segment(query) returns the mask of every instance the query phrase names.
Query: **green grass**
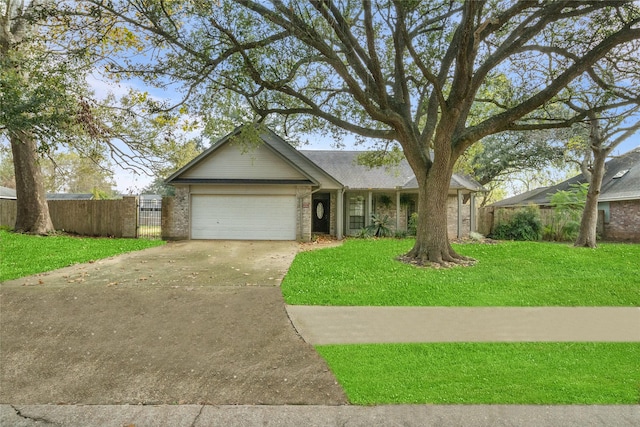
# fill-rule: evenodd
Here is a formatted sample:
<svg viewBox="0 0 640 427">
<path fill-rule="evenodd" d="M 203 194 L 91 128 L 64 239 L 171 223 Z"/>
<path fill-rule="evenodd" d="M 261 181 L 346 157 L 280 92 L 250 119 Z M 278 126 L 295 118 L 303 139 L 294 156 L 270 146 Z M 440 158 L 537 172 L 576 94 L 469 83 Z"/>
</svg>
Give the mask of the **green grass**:
<svg viewBox="0 0 640 427">
<path fill-rule="evenodd" d="M 398 344 L 319 346 L 317 350 L 325 359 L 343 387 L 351 403 L 364 405 L 405 403 L 466 404 L 640 404 L 640 343 L 439 343 L 435 344 Z"/>
<path fill-rule="evenodd" d="M 640 245 L 622 244 L 601 244 L 597 249 L 575 248 L 568 244 L 533 242 L 502 242 L 498 244 L 465 244 L 453 246 L 459 253 L 478 259 L 476 266 L 445 269 L 425 269 L 404 264 L 395 260 L 397 256 L 407 252 L 413 244 L 412 240 L 383 239 L 379 240 L 348 240 L 340 247 L 298 253 L 282 285 L 286 303 L 295 305 L 418 306 L 640 306 Z"/>
<path fill-rule="evenodd" d="M 0 229 L 0 282 L 60 268 L 74 264 L 86 262 L 124 253 L 161 245 L 166 242 L 156 240 L 93 238 L 87 238 L 64 236 L 50 236 L 46 237 L 11 233 Z"/>
</svg>

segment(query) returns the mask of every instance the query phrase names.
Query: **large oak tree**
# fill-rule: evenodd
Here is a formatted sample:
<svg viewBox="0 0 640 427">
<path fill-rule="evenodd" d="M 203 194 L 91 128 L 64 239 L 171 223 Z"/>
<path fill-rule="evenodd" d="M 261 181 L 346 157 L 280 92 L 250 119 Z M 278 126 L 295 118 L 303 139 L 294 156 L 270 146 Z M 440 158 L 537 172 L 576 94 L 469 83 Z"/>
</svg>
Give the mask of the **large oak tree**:
<svg viewBox="0 0 640 427">
<path fill-rule="evenodd" d="M 640 38 L 638 7 L 629 1 L 549 1 L 483 0 L 465 1 L 273 0 L 113 1 L 89 0 L 106 14 L 119 18 L 122 27 L 143 35 L 148 45 L 147 57 L 130 57 L 128 62 L 119 64 L 121 72 L 131 72 L 152 82 L 183 81 L 181 106 L 190 104 L 208 116 L 212 111 L 232 113 L 238 105 L 252 108 L 259 122 L 278 116 L 285 131 L 349 132 L 377 142 L 379 148 L 399 143 L 419 182 L 418 228 L 415 246 L 407 255 L 425 263 L 465 262 L 451 247 L 447 235 L 446 202 L 453 166 L 465 150 L 484 137 L 506 131 L 552 128 L 558 124 L 546 110 L 569 84 L 583 74 L 588 73 L 614 49 Z M 487 90 L 498 78 L 507 81 L 502 90 Z M 480 103 L 492 108 L 477 109 Z"/>
</svg>

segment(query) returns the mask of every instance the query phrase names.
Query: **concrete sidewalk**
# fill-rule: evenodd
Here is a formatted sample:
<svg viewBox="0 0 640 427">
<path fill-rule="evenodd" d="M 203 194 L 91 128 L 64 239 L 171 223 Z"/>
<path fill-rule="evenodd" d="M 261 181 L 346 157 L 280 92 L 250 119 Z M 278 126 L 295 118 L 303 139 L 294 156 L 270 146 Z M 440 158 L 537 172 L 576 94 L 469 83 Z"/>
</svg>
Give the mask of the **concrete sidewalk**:
<svg viewBox="0 0 640 427">
<path fill-rule="evenodd" d="M 485 427 L 502 426 L 535 427 L 592 427 L 599 426 L 636 427 L 640 421 L 640 405 L 588 406 L 470 405 L 388 405 L 369 407 L 353 406 L 242 406 L 165 405 L 155 406 L 117 405 L 66 406 L 46 405 L 0 405 L 0 425 L 15 427 L 51 426 L 80 427 L 98 426 L 103 427 L 165 427 L 264 426 L 295 427 L 336 426 L 359 427 L 418 426 L 450 427 L 459 426 Z"/>
<path fill-rule="evenodd" d="M 383 427 L 390 426 L 427 426 L 450 427 L 458 426 L 581 427 L 609 426 L 630 427 L 640 426 L 640 405 L 442 405 L 318 406 L 175 405 L 16 405 L 0 404 L 0 425 L 16 427 L 52 426 L 150 427 L 211 426 L 326 426 Z M 488 341 L 640 341 L 640 308 L 494 308 L 394 307 L 327 307 L 287 306 L 288 313 L 297 330 L 307 342 L 314 344 L 344 343 Z"/>
<path fill-rule="evenodd" d="M 363 307 L 287 306 L 287 313 L 298 332 L 308 343 L 316 345 L 333 344 L 447 342 L 530 342 L 537 341 L 560 342 L 574 341 L 603 342 L 640 342 L 640 308 L 634 307 Z"/>
</svg>

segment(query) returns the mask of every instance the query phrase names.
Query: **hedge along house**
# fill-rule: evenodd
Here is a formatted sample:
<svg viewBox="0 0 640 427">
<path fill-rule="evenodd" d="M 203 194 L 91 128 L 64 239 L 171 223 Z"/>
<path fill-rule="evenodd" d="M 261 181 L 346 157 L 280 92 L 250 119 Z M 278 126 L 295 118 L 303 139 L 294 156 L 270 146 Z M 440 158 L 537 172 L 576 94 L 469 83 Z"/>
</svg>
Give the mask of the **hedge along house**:
<svg viewBox="0 0 640 427">
<path fill-rule="evenodd" d="M 358 163 L 359 151 L 299 151 L 268 129 L 260 128 L 258 141 L 243 142 L 240 127 L 213 145 L 167 179 L 166 183 L 175 186 L 175 197 L 163 205 L 163 238 L 174 239 L 298 240 L 309 241 L 313 234 L 325 234 L 341 239 L 345 236 L 354 235 L 370 223 L 372 214 L 389 216 L 391 230 L 407 230 L 410 215 L 417 210 L 417 181 L 405 159 L 398 166 L 370 168 Z M 448 210 L 449 237 L 463 237 L 475 228 L 475 193 L 484 189 L 470 178 L 454 175 L 451 181 Z"/>
</svg>

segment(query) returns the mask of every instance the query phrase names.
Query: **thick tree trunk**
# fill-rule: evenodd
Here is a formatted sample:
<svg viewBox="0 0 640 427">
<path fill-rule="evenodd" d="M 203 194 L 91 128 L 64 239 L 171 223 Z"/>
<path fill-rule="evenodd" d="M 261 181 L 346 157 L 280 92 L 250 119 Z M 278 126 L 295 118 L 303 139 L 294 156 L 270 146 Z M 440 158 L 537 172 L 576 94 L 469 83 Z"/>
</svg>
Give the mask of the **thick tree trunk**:
<svg viewBox="0 0 640 427">
<path fill-rule="evenodd" d="M 607 150 L 594 151 L 594 158 L 593 169 L 591 173 L 588 192 L 585 205 L 581 219 L 579 233 L 574 246 L 588 247 L 595 248 L 597 243 L 596 238 L 598 211 L 598 201 L 605 169 L 605 163 L 607 154 Z"/>
<path fill-rule="evenodd" d="M 55 231 L 49 213 L 40 165 L 37 157 L 36 144 L 32 136 L 26 132 L 19 131 L 14 133 L 10 140 L 13 156 L 16 183 L 17 203 L 17 216 L 15 226 L 15 231 L 43 235 Z"/>
<path fill-rule="evenodd" d="M 448 235 L 447 208 L 447 201 L 452 171 L 448 168 L 442 168 L 432 167 L 423 183 L 420 183 L 418 206 L 418 220 L 415 246 L 403 257 L 405 261 L 422 265 L 436 264 L 446 266 L 458 264 L 471 265 L 475 260 L 460 255 L 454 251 L 450 244 Z"/>
</svg>

